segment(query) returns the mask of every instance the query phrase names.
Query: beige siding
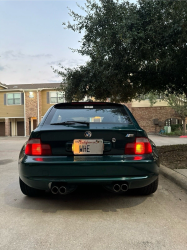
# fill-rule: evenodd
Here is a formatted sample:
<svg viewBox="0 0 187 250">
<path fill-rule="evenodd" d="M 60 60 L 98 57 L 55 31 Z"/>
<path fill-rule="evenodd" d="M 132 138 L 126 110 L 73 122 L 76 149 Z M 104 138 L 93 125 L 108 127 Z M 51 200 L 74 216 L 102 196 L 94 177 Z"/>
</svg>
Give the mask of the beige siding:
<svg viewBox="0 0 187 250">
<path fill-rule="evenodd" d="M 41 116 L 44 116 L 47 111 L 50 107 L 54 105 L 55 104 L 47 104 L 47 92 L 51 92 L 52 91 L 56 92 L 56 90 L 43 90 L 41 93 L 42 99 L 41 97 L 42 103 L 42 112 Z"/>
<path fill-rule="evenodd" d="M 0 90 L 4 89 L 6 89 L 1 86 L 0 87 Z"/>
<path fill-rule="evenodd" d="M 149 100 L 145 100 L 138 102 L 140 101 L 137 101 L 133 100 L 132 103 L 132 107 L 150 107 L 150 103 Z M 159 101 L 159 99 L 156 104 L 153 105 L 153 107 L 164 106 L 168 106 L 167 102 L 163 101 Z"/>
<path fill-rule="evenodd" d="M 0 117 L 23 117 L 24 115 L 24 105 L 13 105 L 7 106 L 9 105 L 4 105 L 4 94 L 7 92 L 0 92 Z"/>
</svg>

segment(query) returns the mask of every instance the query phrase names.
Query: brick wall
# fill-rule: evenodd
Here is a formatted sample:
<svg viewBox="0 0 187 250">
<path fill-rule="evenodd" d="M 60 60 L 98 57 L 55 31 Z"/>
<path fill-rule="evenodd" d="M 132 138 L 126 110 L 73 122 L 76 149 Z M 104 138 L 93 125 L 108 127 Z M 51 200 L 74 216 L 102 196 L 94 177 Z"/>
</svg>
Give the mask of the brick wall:
<svg viewBox="0 0 187 250">
<path fill-rule="evenodd" d="M 29 92 L 25 92 L 25 105 L 26 121 L 26 135 L 29 135 L 29 121 L 31 117 L 37 117 L 38 114 L 37 109 L 37 92 L 35 91 L 33 91 L 34 95 L 34 97 L 32 98 L 29 97 Z"/>
<path fill-rule="evenodd" d="M 170 107 L 132 107 L 131 110 L 132 113 L 139 124 L 146 132 L 155 132 L 155 126 L 153 123 L 153 119 L 159 119 L 159 121 L 165 122 L 166 119 L 171 118 L 176 118 L 176 115 L 174 110 Z M 161 128 L 157 126 L 156 127 L 156 132 L 159 132 Z"/>
<path fill-rule="evenodd" d="M 41 91 L 38 92 L 39 96 L 39 115 L 38 124 L 41 120 L 42 112 L 42 95 Z"/>
</svg>

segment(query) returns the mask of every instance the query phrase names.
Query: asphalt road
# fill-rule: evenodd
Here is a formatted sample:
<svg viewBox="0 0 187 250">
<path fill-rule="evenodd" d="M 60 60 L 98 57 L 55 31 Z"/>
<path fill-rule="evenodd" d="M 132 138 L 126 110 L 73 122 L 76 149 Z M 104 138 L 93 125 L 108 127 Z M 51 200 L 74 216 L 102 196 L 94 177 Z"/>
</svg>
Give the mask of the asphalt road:
<svg viewBox="0 0 187 250">
<path fill-rule="evenodd" d="M 29 198 L 23 195 L 19 189 L 18 178 L 17 161 L 19 150 L 25 139 L 21 138 L 17 139 L 13 138 L 6 139 L 0 138 L 0 227 L 0 249 L 6 250 L 49 249 L 59 250 L 66 249 L 76 250 L 83 249 L 110 250 L 126 249 L 130 250 L 137 249 L 139 250 L 144 249 L 150 250 L 171 249 L 182 250 L 187 249 L 187 196 L 185 192 L 173 183 L 161 176 L 158 191 L 154 194 L 146 197 L 133 194 L 127 194 L 122 196 L 112 194 L 99 188 L 90 187 L 85 189 L 80 189 L 68 196 L 60 196 L 46 195 L 36 198 Z"/>
</svg>

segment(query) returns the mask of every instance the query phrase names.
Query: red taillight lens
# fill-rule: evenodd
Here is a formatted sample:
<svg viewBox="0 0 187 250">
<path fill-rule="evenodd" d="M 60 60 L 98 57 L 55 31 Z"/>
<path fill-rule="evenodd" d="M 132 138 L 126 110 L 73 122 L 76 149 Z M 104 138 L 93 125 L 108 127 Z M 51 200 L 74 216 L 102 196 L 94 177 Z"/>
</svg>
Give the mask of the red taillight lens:
<svg viewBox="0 0 187 250">
<path fill-rule="evenodd" d="M 51 150 L 51 149 L 50 145 L 46 144 L 42 144 L 40 139 L 30 139 L 27 143 L 25 149 L 25 154 L 28 155 L 39 156 L 52 155 Z"/>
<path fill-rule="evenodd" d="M 32 155 L 41 155 L 42 153 L 42 148 L 41 144 L 32 144 Z"/>
<path fill-rule="evenodd" d="M 52 155 L 51 148 L 52 147 L 48 144 L 41 144 L 42 146 L 42 155 Z"/>
<path fill-rule="evenodd" d="M 131 155 L 136 154 L 134 155 L 144 154 L 148 154 L 152 153 L 152 148 L 150 143 L 148 139 L 143 137 L 141 138 L 136 138 L 136 142 L 132 143 L 127 143 L 125 149 L 125 154 Z"/>
<path fill-rule="evenodd" d="M 138 142 L 140 143 L 135 143 L 135 154 L 144 154 L 145 152 L 145 146 L 144 142 Z"/>
</svg>

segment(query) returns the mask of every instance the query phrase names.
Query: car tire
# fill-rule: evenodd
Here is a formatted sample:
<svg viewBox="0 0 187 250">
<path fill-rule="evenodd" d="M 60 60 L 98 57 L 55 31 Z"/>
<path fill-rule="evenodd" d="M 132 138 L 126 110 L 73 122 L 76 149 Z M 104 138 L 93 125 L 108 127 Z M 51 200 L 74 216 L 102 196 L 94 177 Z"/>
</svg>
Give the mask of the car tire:
<svg viewBox="0 0 187 250">
<path fill-rule="evenodd" d="M 27 185 L 19 178 L 20 188 L 23 194 L 31 197 L 38 196 L 41 192 L 42 191 L 34 188 L 32 188 Z"/>
<path fill-rule="evenodd" d="M 156 191 L 158 187 L 158 177 L 156 180 L 147 186 L 143 187 L 144 188 L 139 188 L 138 191 L 139 194 L 142 195 L 149 195 L 155 192 L 156 192 Z"/>
</svg>

